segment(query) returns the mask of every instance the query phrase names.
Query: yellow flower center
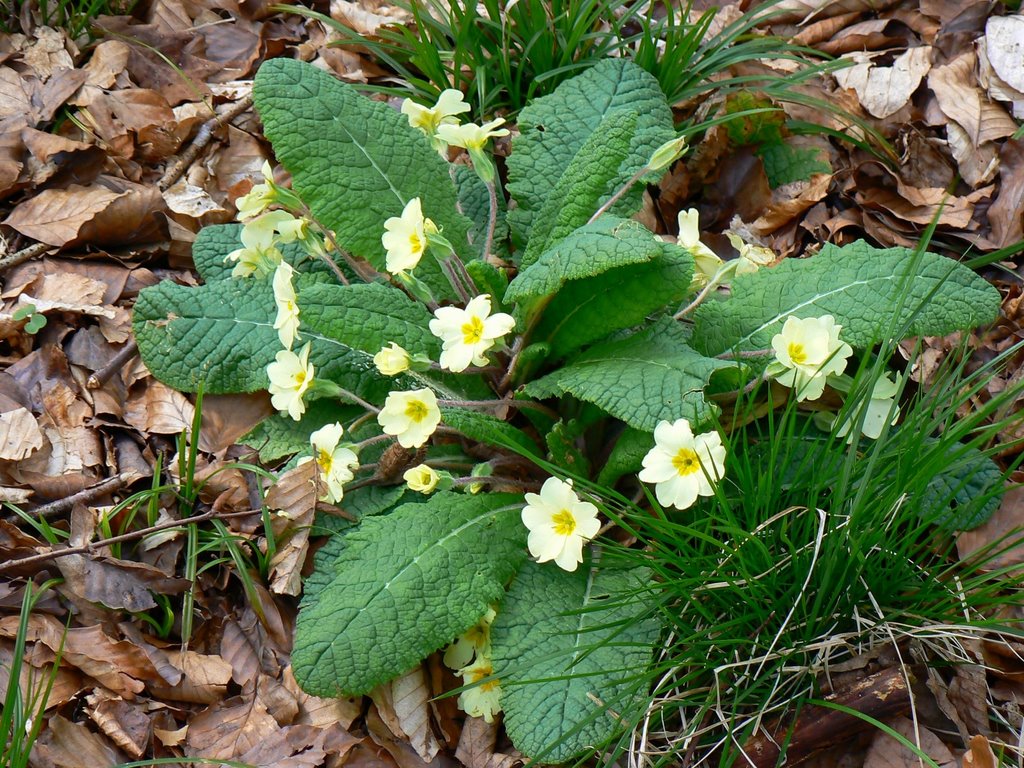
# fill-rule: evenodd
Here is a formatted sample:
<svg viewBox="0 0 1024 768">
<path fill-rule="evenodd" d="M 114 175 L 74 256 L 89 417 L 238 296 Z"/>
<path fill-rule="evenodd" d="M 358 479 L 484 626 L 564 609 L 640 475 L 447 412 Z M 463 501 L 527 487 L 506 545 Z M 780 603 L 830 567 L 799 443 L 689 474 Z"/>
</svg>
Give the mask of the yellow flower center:
<svg viewBox="0 0 1024 768">
<path fill-rule="evenodd" d="M 795 342 L 790 342 L 787 347 L 787 351 L 792 362 L 798 365 L 806 363 L 808 356 L 803 344 Z"/>
<path fill-rule="evenodd" d="M 424 246 L 422 239 L 417 232 L 414 232 L 409 235 L 409 241 L 411 252 L 414 254 L 418 254 L 422 253 Z"/>
<path fill-rule="evenodd" d="M 422 422 L 428 415 L 428 408 L 421 400 L 410 400 L 406 406 L 405 415 L 411 420 L 416 423 Z"/>
<path fill-rule="evenodd" d="M 462 325 L 461 330 L 463 334 L 464 343 L 468 345 L 472 345 L 480 342 L 484 332 L 484 322 L 477 316 L 473 316 L 468 322 Z"/>
<path fill-rule="evenodd" d="M 687 476 L 700 470 L 700 461 L 695 451 L 689 448 L 681 448 L 672 459 L 672 465 L 680 476 Z"/>
<path fill-rule="evenodd" d="M 555 533 L 560 536 L 570 536 L 574 531 L 576 527 L 576 520 L 572 513 L 566 509 L 562 509 L 552 517 L 552 521 Z"/>
<path fill-rule="evenodd" d="M 301 389 L 305 383 L 307 375 L 306 371 L 303 369 L 296 372 L 293 378 L 295 385 L 295 390 Z"/>
<path fill-rule="evenodd" d="M 316 461 L 317 463 L 326 474 L 330 472 L 333 460 L 333 454 L 324 449 L 319 449 Z"/>
</svg>

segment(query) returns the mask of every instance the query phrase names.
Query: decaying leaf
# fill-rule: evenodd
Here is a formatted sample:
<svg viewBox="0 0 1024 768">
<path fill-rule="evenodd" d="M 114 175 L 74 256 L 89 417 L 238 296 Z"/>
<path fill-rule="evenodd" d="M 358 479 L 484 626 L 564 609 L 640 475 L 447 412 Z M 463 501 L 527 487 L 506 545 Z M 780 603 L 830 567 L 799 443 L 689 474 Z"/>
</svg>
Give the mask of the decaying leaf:
<svg viewBox="0 0 1024 768">
<path fill-rule="evenodd" d="M 919 768 L 920 761 L 917 755 L 887 733 L 878 729 L 865 758 L 864 768 Z M 933 732 L 905 717 L 901 716 L 890 720 L 886 723 L 903 736 L 916 745 L 942 768 L 956 768 L 956 760 L 953 754 Z"/>
<path fill-rule="evenodd" d="M 854 66 L 836 71 L 835 78 L 842 87 L 855 90 L 864 108 L 875 117 L 886 118 L 894 114 L 907 103 L 931 67 L 931 46 L 919 46 L 909 49 L 895 59 L 890 66 L 875 66 L 872 54 L 858 53 L 850 54 L 844 57 L 855 62 Z"/>
<path fill-rule="evenodd" d="M 0 459 L 8 461 L 21 461 L 43 446 L 43 436 L 34 416 L 25 408 L 17 409 L 0 414 Z"/>
<path fill-rule="evenodd" d="M 432 729 L 429 704 L 432 697 L 421 665 L 385 685 L 379 687 L 370 694 L 383 721 L 396 737 L 407 740 L 424 762 L 431 762 L 440 750 L 441 745 Z"/>
</svg>

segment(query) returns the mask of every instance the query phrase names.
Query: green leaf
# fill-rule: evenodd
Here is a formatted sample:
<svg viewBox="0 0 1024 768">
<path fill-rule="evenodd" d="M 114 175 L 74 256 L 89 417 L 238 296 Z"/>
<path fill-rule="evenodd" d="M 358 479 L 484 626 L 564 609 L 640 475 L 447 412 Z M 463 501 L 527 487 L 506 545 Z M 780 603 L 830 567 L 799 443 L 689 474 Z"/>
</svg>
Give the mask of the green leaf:
<svg viewBox="0 0 1024 768">
<path fill-rule="evenodd" d="M 663 242 L 660 255 L 647 263 L 620 267 L 591 278 L 571 282 L 565 285 L 545 308 L 544 313 L 531 337 L 536 341 L 547 341 L 553 357 L 560 358 L 581 347 L 605 337 L 614 331 L 640 325 L 648 316 L 668 307 L 674 309 L 688 293 L 693 269 L 693 258 L 687 250 Z"/>
<path fill-rule="evenodd" d="M 233 279 L 231 275 L 234 263 L 224 261 L 227 255 L 242 246 L 240 236 L 242 224 L 231 224 L 207 226 L 200 230 L 192 247 L 192 254 L 195 267 L 204 282 L 209 283 L 224 280 Z M 301 263 L 301 271 L 307 281 L 324 281 L 335 282 L 336 278 L 322 261 L 313 258 L 296 242 L 278 246 L 285 260 L 297 269 Z"/>
<path fill-rule="evenodd" d="M 589 477 L 591 468 L 589 460 L 577 446 L 577 441 L 583 434 L 586 428 L 585 424 L 576 418 L 568 421 L 558 421 L 544 437 L 549 451 L 548 460 L 575 476 Z"/>
<path fill-rule="evenodd" d="M 927 519 L 950 532 L 970 530 L 983 524 L 994 514 L 1001 504 L 1004 487 L 1003 473 L 997 464 L 976 448 L 955 442 L 947 448 L 942 472 L 934 476 L 924 490 L 921 503 L 922 515 L 927 515 Z M 934 445 L 937 441 L 929 439 L 924 445 Z"/>
<path fill-rule="evenodd" d="M 637 707 L 642 705 L 643 671 L 647 668 L 659 630 L 658 622 L 641 617 L 645 603 L 635 592 L 644 589 L 647 572 L 627 572 L 581 568 L 572 574 L 549 564 L 527 563 L 513 582 L 491 629 L 494 672 L 501 681 L 506 730 L 517 749 L 546 763 L 560 763 L 610 740 L 626 726 Z"/>
<path fill-rule="evenodd" d="M 471 222 L 469 237 L 476 253 L 481 255 L 486 235 L 490 212 L 490 197 L 486 186 L 471 168 L 463 165 L 451 165 L 455 172 L 456 185 L 460 210 Z M 506 207 L 503 195 L 497 194 L 498 211 L 492 245 L 492 253 L 505 258 L 508 254 L 508 243 L 509 229 L 506 220 Z"/>
<path fill-rule="evenodd" d="M 505 302 L 523 303 L 533 299 L 549 296 L 557 292 L 566 282 L 596 276 L 616 267 L 650 261 L 663 253 L 663 243 L 639 223 L 606 214 L 591 224 L 585 224 L 528 264 L 524 260 L 524 266 L 509 286 L 504 298 Z"/>
<path fill-rule="evenodd" d="M 745 350 L 766 349 L 788 316 L 806 318 L 831 314 L 842 327 L 841 338 L 855 347 L 865 347 L 881 339 L 889 329 L 906 336 L 942 335 L 995 321 L 1001 301 L 997 289 L 967 268 L 945 257 L 925 252 L 917 262 L 913 273 L 908 272 L 917 258 L 912 250 L 901 248 L 877 249 L 860 240 L 842 248 L 827 243 L 818 254 L 808 259 L 787 259 L 775 267 L 735 278 L 729 300 L 704 302 L 695 313 L 694 345 L 712 357 L 732 349 Z M 901 306 L 900 296 L 906 285 L 910 288 Z"/>
<path fill-rule="evenodd" d="M 328 423 L 348 421 L 357 417 L 365 411 L 359 406 L 348 406 L 325 400 L 317 400 L 308 404 L 306 412 L 298 423 L 285 414 L 276 413 L 263 420 L 241 438 L 240 442 L 256 449 L 261 461 L 268 464 L 284 457 L 310 450 L 310 434 Z"/>
<path fill-rule="evenodd" d="M 520 521 L 522 496 L 511 494 L 468 495 L 440 492 L 424 503 L 403 505 L 388 515 L 366 518 L 358 529 L 346 535 L 343 549 L 329 565 L 330 573 L 308 580 L 297 623 L 292 661 L 295 675 L 303 689 L 315 695 L 332 697 L 347 694 L 362 694 L 404 672 L 466 630 L 503 594 L 504 585 L 525 558 L 525 531 Z"/>
<path fill-rule="evenodd" d="M 654 447 L 655 443 L 652 432 L 642 431 L 628 426 L 619 437 L 614 446 L 597 479 L 598 484 L 604 486 L 612 486 L 622 475 L 636 473 L 641 470 L 643 457 Z"/>
<path fill-rule="evenodd" d="M 467 408 L 443 406 L 441 410 L 442 414 L 442 423 L 456 430 L 474 441 L 500 447 L 535 456 L 539 455 L 537 446 L 523 431 L 489 414 Z"/>
<path fill-rule="evenodd" d="M 568 394 L 592 403 L 637 429 L 652 432 L 659 421 L 685 417 L 695 425 L 702 423 L 712 415 L 715 407 L 704 399 L 703 390 L 712 372 L 735 363 L 704 357 L 689 346 L 689 333 L 679 324 L 667 318 L 636 334 L 597 345 L 580 355 L 563 368 L 529 384 L 522 390 L 525 396 L 540 399 Z"/>
<path fill-rule="evenodd" d="M 203 381 L 206 394 L 256 391 L 268 386 L 265 369 L 281 347 L 273 322 L 276 312 L 270 280 L 224 280 L 192 288 L 165 281 L 141 291 L 134 308 L 133 327 L 143 361 L 157 379 L 178 390 L 194 393 Z"/>
<path fill-rule="evenodd" d="M 619 169 L 629 156 L 631 141 L 635 135 L 639 114 L 632 110 L 620 110 L 608 114 L 581 147 L 534 218 L 529 241 L 521 260 L 521 267 L 529 266 L 546 250 L 589 221 L 604 201 L 610 198 L 622 184 Z M 628 217 L 635 210 L 636 203 L 626 196 L 613 205 L 614 209 Z"/>
<path fill-rule="evenodd" d="M 799 147 L 784 143 L 772 143 L 761 147 L 758 153 L 763 163 L 770 187 L 774 189 L 788 183 L 810 179 L 815 174 L 831 172 L 831 166 L 821 151 L 813 147 Z"/>
<path fill-rule="evenodd" d="M 333 230 L 341 247 L 383 269 L 385 253 L 381 240 L 386 218 L 400 215 L 407 201 L 419 196 L 424 215 L 435 222 L 460 255 L 468 259 L 474 255 L 466 237 L 471 222 L 457 212 L 457 194 L 446 163 L 431 146 L 425 134 L 410 126 L 406 117 L 384 103 L 372 101 L 329 74 L 305 62 L 280 57 L 263 63 L 254 81 L 254 101 L 278 160 L 292 173 L 294 190 L 310 207 L 316 218 L 328 229 Z M 424 259 L 416 275 L 422 279 L 441 275 L 434 259 Z M 436 288 L 437 280 L 427 280 Z"/>
<path fill-rule="evenodd" d="M 628 157 L 619 168 L 618 181 L 611 184 L 617 188 L 643 167 L 657 148 L 674 135 L 672 114 L 656 79 L 634 63 L 626 59 L 605 59 L 580 75 L 564 82 L 551 94 L 535 100 L 520 112 L 518 126 L 521 133 L 513 142 L 513 150 L 508 160 L 508 191 L 518 203 L 518 209 L 509 212 L 509 220 L 521 242 L 529 238 L 534 219 L 553 193 L 561 177 L 581 148 L 609 113 L 624 110 L 637 112 L 639 117 Z M 642 186 L 637 185 L 634 206 L 639 205 Z"/>
</svg>

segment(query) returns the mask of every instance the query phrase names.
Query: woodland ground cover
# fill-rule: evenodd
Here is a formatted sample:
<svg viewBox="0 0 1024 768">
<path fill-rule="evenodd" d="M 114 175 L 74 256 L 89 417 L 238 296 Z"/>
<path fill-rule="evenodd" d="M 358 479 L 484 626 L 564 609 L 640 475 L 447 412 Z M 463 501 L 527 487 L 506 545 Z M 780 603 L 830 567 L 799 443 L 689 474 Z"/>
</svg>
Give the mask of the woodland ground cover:
<svg viewBox="0 0 1024 768">
<path fill-rule="evenodd" d="M 450 69 L 445 43 L 499 66 L 529 53 L 530 8 L 502 23 L 497 6 L 434 20 L 340 2 L 311 16 L 158 2 L 127 17 L 101 18 L 83 48 L 24 14 L 10 47 L 6 226 L 15 234 L 4 262 L 9 344 L 4 585 L 5 761 L 45 765 L 200 760 L 246 764 L 415 764 L 456 759 L 469 766 L 599 759 L 644 764 L 775 762 L 838 753 L 862 762 L 1016 760 L 1016 514 L 1017 419 L 1020 193 L 1012 50 L 1019 17 L 930 5 L 920 21 L 900 5 L 867 20 L 782 4 L 761 21 L 729 6 L 658 27 L 656 9 L 586 27 L 575 64 L 517 94 L 504 66 Z M 811 46 L 834 55 L 871 44 L 901 52 L 806 70 Z M 682 49 L 717 86 L 663 65 Z M 388 101 L 363 96 L 332 75 L 384 87 Z M 363 49 L 322 46 L 353 31 L 372 37 Z M 555 8 L 536 34 L 574 28 Z M 974 33 L 985 53 L 967 61 L 957 43 Z M 403 101 L 383 65 L 415 81 Z M 385 24 L 431 25 L 417 37 Z M 675 42 L 658 60 L 658 34 Z"/>
</svg>

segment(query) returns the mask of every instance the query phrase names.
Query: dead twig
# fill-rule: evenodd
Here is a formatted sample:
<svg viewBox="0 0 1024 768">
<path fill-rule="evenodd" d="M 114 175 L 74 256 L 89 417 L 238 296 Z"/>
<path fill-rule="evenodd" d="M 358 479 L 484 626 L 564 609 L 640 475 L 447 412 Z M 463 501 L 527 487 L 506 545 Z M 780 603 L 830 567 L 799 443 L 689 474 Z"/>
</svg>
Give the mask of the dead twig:
<svg viewBox="0 0 1024 768">
<path fill-rule="evenodd" d="M 125 345 L 122 349 L 118 351 L 112 359 L 106 364 L 89 376 L 86 383 L 87 388 L 91 390 L 98 389 L 109 380 L 112 375 L 119 370 L 131 359 L 138 353 L 138 346 L 136 341 L 133 337 Z"/>
<path fill-rule="evenodd" d="M 166 190 L 176 182 L 196 159 L 201 151 L 210 143 L 216 130 L 251 108 L 253 101 L 251 94 L 233 104 L 220 114 L 204 123 L 200 128 L 193 142 L 172 166 L 168 168 L 158 183 L 158 187 L 161 192 Z"/>
<path fill-rule="evenodd" d="M 109 493 L 121 489 L 132 477 L 127 473 L 122 473 L 106 479 L 97 484 L 66 497 L 40 506 L 28 513 L 39 519 L 47 519 L 55 517 L 72 509 L 78 503 L 87 504 Z"/>
<path fill-rule="evenodd" d="M 215 510 L 211 510 L 205 513 L 175 521 L 170 521 L 116 536 L 98 540 L 87 544 L 43 553 L 0 563 L 0 572 L 11 570 L 76 554 L 89 554 L 97 549 L 115 544 L 142 538 L 156 532 L 198 523 L 213 519 L 227 519 L 252 515 L 257 513 L 251 510 L 231 513 L 220 513 Z"/>
<path fill-rule="evenodd" d="M 45 243 L 37 243 L 8 255 L 0 259 L 0 272 L 19 265 L 56 247 Z"/>
</svg>

